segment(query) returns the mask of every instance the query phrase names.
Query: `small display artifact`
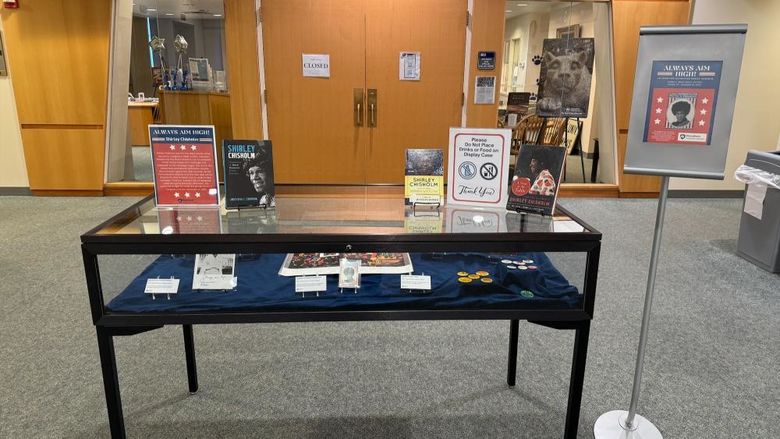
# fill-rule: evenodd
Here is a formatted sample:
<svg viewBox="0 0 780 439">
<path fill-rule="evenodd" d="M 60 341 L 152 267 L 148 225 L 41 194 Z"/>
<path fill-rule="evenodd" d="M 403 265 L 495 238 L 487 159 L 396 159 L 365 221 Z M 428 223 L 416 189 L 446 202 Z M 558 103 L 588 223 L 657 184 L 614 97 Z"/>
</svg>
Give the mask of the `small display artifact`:
<svg viewBox="0 0 780 439">
<path fill-rule="evenodd" d="M 283 276 L 293 276 L 338 274 L 341 259 L 357 260 L 361 262 L 361 274 L 404 274 L 413 272 L 413 266 L 408 253 L 379 253 L 296 253 L 287 255 L 278 273 Z"/>
</svg>

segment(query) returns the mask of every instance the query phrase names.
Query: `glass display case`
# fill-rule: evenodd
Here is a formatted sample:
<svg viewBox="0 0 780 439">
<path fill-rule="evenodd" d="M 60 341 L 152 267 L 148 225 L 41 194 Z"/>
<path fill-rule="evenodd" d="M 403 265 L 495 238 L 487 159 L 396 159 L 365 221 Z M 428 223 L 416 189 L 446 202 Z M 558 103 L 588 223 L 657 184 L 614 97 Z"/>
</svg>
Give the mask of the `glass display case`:
<svg viewBox="0 0 780 439">
<path fill-rule="evenodd" d="M 190 392 L 197 392 L 193 324 L 379 320 L 501 319 L 510 321 L 507 385 L 515 385 L 519 319 L 550 327 L 576 331 L 565 435 L 576 436 L 589 327 L 593 314 L 601 234 L 559 205 L 552 217 L 469 207 L 416 208 L 404 206 L 403 197 L 358 195 L 313 197 L 278 194 L 275 209 L 228 211 L 218 207 L 157 207 L 149 196 L 81 236 L 82 248 L 93 321 L 96 326 L 112 436 L 125 437 L 112 337 L 131 335 L 170 325 L 183 325 Z"/>
</svg>

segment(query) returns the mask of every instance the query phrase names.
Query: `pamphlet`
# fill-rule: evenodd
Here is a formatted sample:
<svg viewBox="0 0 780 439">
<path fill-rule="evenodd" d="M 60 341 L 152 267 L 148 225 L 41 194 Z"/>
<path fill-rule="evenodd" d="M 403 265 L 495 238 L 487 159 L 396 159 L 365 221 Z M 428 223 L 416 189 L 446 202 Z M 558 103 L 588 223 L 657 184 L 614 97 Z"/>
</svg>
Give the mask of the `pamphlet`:
<svg viewBox="0 0 780 439">
<path fill-rule="evenodd" d="M 149 125 L 155 195 L 155 201 L 158 206 L 205 205 L 219 205 L 219 192 L 217 180 L 215 133 L 214 126 L 195 126 Z"/>
<path fill-rule="evenodd" d="M 507 203 L 507 210 L 530 212 L 551 215 L 555 205 L 566 155 L 566 148 L 560 146 L 538 145 L 522 145 L 520 149 L 515 167 L 515 172 L 510 187 L 509 199 Z"/>
<path fill-rule="evenodd" d="M 339 274 L 340 259 L 356 260 L 361 261 L 361 274 L 404 274 L 413 272 L 412 262 L 408 253 L 296 253 L 287 255 L 279 271 L 280 276 L 299 276 L 316 275 Z"/>
<path fill-rule="evenodd" d="M 241 140 L 223 140 L 224 155 L 225 201 L 225 208 L 230 209 L 245 207 L 275 207 L 275 192 L 273 162 L 271 141 Z"/>
<path fill-rule="evenodd" d="M 406 149 L 405 182 L 405 204 L 412 205 L 416 203 L 433 204 L 443 204 L 444 191 L 443 162 L 443 153 L 441 149 Z"/>
<path fill-rule="evenodd" d="M 346 257 L 340 259 L 339 268 L 339 279 L 338 284 L 339 288 L 349 288 L 356 289 L 360 288 L 361 272 L 361 260 L 346 259 Z"/>
<path fill-rule="evenodd" d="M 195 261 L 193 279 L 193 290 L 228 290 L 232 289 L 236 286 L 235 269 L 236 254 L 196 254 Z"/>
</svg>

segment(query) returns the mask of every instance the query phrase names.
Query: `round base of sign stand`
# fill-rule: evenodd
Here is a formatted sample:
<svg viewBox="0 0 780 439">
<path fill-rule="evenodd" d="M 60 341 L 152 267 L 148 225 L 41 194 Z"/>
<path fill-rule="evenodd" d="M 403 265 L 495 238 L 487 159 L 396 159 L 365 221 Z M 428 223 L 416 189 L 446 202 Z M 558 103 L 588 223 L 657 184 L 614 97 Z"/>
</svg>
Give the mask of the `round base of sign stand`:
<svg viewBox="0 0 780 439">
<path fill-rule="evenodd" d="M 615 410 L 603 414 L 599 417 L 594 425 L 594 435 L 595 439 L 662 439 L 663 437 L 658 429 L 648 420 L 640 415 L 635 415 L 633 429 L 628 429 L 625 425 L 625 420 L 628 416 L 628 412 L 624 410 Z"/>
</svg>

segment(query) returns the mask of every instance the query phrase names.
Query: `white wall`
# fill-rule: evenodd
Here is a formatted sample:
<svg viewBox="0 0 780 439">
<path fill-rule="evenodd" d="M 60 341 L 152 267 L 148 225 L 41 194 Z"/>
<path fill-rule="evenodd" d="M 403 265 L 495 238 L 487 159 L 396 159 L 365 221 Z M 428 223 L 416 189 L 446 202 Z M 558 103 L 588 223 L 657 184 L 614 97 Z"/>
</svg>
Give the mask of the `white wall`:
<svg viewBox="0 0 780 439">
<path fill-rule="evenodd" d="M 733 177 L 734 170 L 743 163 L 748 151 L 752 149 L 768 151 L 776 149 L 780 132 L 780 113 L 777 109 L 777 104 L 780 100 L 780 85 L 778 81 L 780 66 L 780 0 L 696 0 L 692 23 L 700 24 L 747 23 L 748 27 L 738 91 L 735 106 L 733 122 L 726 167 L 726 179 L 721 181 L 672 178 L 669 188 L 680 190 L 742 190 L 745 186 Z"/>
<path fill-rule="evenodd" d="M 514 39 L 519 38 L 521 51 L 520 60 L 524 65 L 520 70 L 520 77 L 524 79 L 520 91 L 536 93 L 538 89 L 536 81 L 539 77 L 540 70 L 538 65 L 533 64 L 530 59 L 537 54 L 541 54 L 543 40 L 547 38 L 549 17 L 549 13 L 532 13 L 522 15 L 506 20 L 504 40 L 510 42 Z M 512 69 L 511 60 L 508 68 Z M 509 79 L 511 80 L 511 70 Z"/>
<path fill-rule="evenodd" d="M 11 81 L 10 75 L 5 77 L 0 77 L 0 187 L 28 187 L 29 185 L 22 144 L 20 129 Z M 6 58 L 7 65 L 12 64 L 14 60 Z M 2 32 L 2 25 L 0 21 L 0 32 Z"/>
</svg>

